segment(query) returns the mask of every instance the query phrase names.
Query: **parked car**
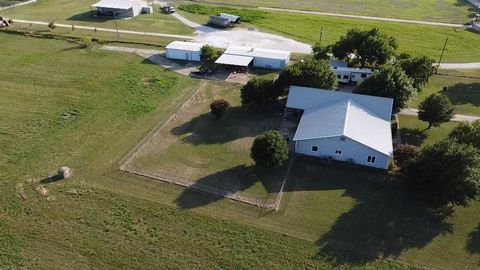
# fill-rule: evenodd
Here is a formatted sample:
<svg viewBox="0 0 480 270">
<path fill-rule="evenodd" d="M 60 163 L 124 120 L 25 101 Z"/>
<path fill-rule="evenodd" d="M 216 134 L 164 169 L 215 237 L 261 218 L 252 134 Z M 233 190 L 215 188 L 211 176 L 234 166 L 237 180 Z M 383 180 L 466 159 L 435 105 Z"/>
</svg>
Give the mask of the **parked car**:
<svg viewBox="0 0 480 270">
<path fill-rule="evenodd" d="M 175 13 L 176 11 L 177 10 L 173 7 L 169 6 L 163 6 L 162 9 L 164 12 L 168 13 L 172 14 L 170 13 Z"/>
</svg>

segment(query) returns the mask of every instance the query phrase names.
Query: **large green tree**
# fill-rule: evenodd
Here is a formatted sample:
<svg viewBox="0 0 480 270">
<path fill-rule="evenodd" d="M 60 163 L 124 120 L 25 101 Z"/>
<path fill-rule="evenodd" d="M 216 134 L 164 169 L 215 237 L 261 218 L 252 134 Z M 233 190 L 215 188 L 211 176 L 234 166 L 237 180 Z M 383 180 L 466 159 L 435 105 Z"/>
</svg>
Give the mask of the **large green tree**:
<svg viewBox="0 0 480 270">
<path fill-rule="evenodd" d="M 255 163 L 261 167 L 274 168 L 280 167 L 288 158 L 288 145 L 286 141 L 283 137 L 279 132 L 274 130 L 270 130 L 261 135 L 257 136 L 254 141 L 251 150 L 251 156 Z"/>
<path fill-rule="evenodd" d="M 408 179 L 407 182 L 412 190 L 423 199 L 430 202 L 437 207 L 442 207 L 450 205 L 457 205 L 466 206 L 472 200 L 478 199 L 480 194 L 480 151 L 471 145 L 462 144 L 451 140 L 444 140 L 432 145 L 424 147 L 417 156 L 406 163 L 403 170 Z"/>
<path fill-rule="evenodd" d="M 332 48 L 329 44 L 329 46 L 323 46 L 319 43 L 315 43 L 312 47 L 313 55 L 314 59 L 319 60 L 329 60 L 331 57 L 331 52 Z"/>
<path fill-rule="evenodd" d="M 199 70 L 203 73 L 211 73 L 215 72 L 217 67 L 215 63 L 215 61 L 219 58 L 220 54 L 216 49 L 211 46 L 207 45 L 204 45 L 201 49 L 201 64 Z"/>
<path fill-rule="evenodd" d="M 416 93 L 416 89 L 413 85 L 412 79 L 408 77 L 402 69 L 398 66 L 386 65 L 372 75 L 361 82 L 358 87 L 358 91 L 364 94 L 376 96 L 394 98 L 393 107 L 394 113 L 400 109 L 405 108 L 408 102 Z"/>
<path fill-rule="evenodd" d="M 280 74 L 278 78 L 275 82 L 276 87 L 283 90 L 292 85 L 311 87 L 326 89 L 333 89 L 337 83 L 337 78 L 334 72 L 332 71 L 328 61 L 324 60 L 307 59 L 286 67 Z"/>
<path fill-rule="evenodd" d="M 463 122 L 456 126 L 453 131 L 449 134 L 449 138 L 450 138 L 459 142 L 460 143 L 472 145 L 478 149 L 480 149 L 480 120 L 476 120 L 478 121 L 470 122 Z"/>
<path fill-rule="evenodd" d="M 407 54 L 403 54 L 399 56 L 398 62 L 400 66 L 409 77 L 412 78 L 414 87 L 418 88 L 427 84 L 430 78 L 435 73 L 435 68 L 433 65 L 435 62 L 435 60 L 425 56 L 419 57 L 412 57 Z"/>
<path fill-rule="evenodd" d="M 274 81 L 262 78 L 253 78 L 247 82 L 247 84 L 242 87 L 241 92 L 241 98 L 242 106 L 254 109 L 263 108 L 267 107 L 275 103 L 279 97 L 280 93 L 274 85 Z"/>
<path fill-rule="evenodd" d="M 454 108 L 449 99 L 445 95 L 441 94 L 434 93 L 421 102 L 419 106 L 418 118 L 429 123 L 428 130 L 433 126 L 436 127 L 443 123 L 448 122 L 453 118 L 454 114 Z"/>
<path fill-rule="evenodd" d="M 339 41 L 332 46 L 332 51 L 334 56 L 339 59 L 345 59 L 353 66 L 377 68 L 389 62 L 395 54 L 395 50 L 397 49 L 398 45 L 394 37 L 388 35 L 375 28 L 368 30 L 364 30 L 355 28 L 349 30 L 345 35 L 341 37 Z"/>
</svg>

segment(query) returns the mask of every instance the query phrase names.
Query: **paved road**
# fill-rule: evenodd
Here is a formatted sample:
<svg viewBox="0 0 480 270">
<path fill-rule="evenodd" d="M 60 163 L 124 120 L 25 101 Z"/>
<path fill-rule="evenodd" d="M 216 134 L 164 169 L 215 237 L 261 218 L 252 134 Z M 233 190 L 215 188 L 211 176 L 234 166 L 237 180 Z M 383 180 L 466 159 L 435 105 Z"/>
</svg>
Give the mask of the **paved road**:
<svg viewBox="0 0 480 270">
<path fill-rule="evenodd" d="M 439 69 L 448 70 L 452 70 L 471 69 L 480 69 L 480 62 L 477 62 L 473 63 L 441 63 Z"/>
<path fill-rule="evenodd" d="M 147 36 L 168 37 L 172 38 L 193 40 L 196 36 L 181 35 L 169 34 L 150 32 L 146 32 L 127 30 L 120 30 L 119 28 L 118 32 L 124 34 L 140 35 Z M 94 31 L 95 30 L 103 32 L 111 32 L 116 33 L 117 29 L 103 28 L 99 27 L 83 26 L 75 25 L 76 30 L 77 29 L 90 30 Z M 19 23 L 42 25 L 48 26 L 49 22 L 36 21 L 16 19 L 13 19 L 14 22 Z M 65 24 L 55 23 L 55 26 L 65 28 L 71 28 L 73 25 Z"/>
<path fill-rule="evenodd" d="M 288 9 L 278 8 L 262 7 L 258 7 L 258 9 L 270 11 L 277 11 L 293 13 L 309 14 L 313 15 L 330 16 L 347 18 L 360 19 L 372 20 L 383 21 L 394 22 L 414 24 L 431 25 L 435 26 L 454 27 L 465 27 L 465 25 L 439 22 L 424 21 L 416 20 L 399 19 L 393 18 L 377 17 L 346 14 L 336 13 L 322 12 L 308 11 Z"/>
<path fill-rule="evenodd" d="M 478 120 L 480 120 L 480 117 L 456 114 L 452 120 L 450 121 L 455 121 L 460 122 L 465 121 L 472 122 Z M 417 116 L 418 114 L 418 110 L 416 109 L 404 109 L 398 113 L 402 115 L 406 115 Z"/>
</svg>

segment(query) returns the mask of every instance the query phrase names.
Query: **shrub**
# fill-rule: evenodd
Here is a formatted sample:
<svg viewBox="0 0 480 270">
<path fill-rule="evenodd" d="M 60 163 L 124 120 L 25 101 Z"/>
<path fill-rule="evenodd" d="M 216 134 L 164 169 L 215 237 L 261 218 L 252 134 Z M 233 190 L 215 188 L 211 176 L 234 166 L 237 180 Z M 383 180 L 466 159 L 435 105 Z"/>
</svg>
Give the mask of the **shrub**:
<svg viewBox="0 0 480 270">
<path fill-rule="evenodd" d="M 82 36 L 79 40 L 80 45 L 84 48 L 90 47 L 93 44 L 92 37 L 88 36 Z"/>
<path fill-rule="evenodd" d="M 257 136 L 254 141 L 251 150 L 251 158 L 255 161 L 256 165 L 269 168 L 276 168 L 281 166 L 288 158 L 288 146 L 286 141 L 283 137 L 279 132 L 274 130 L 270 130 L 261 135 Z"/>
<path fill-rule="evenodd" d="M 230 104 L 229 102 L 223 99 L 219 99 L 213 101 L 210 106 L 211 112 L 211 114 L 215 116 L 218 119 L 222 118 Z"/>
<path fill-rule="evenodd" d="M 406 162 L 416 157 L 418 153 L 418 147 L 412 145 L 406 144 L 400 144 L 396 146 L 395 147 L 393 151 L 394 159 L 397 166 L 402 167 L 406 164 Z"/>
<path fill-rule="evenodd" d="M 275 103 L 279 97 L 279 93 L 274 86 L 274 81 L 262 78 L 252 78 L 247 84 L 243 86 L 241 90 L 241 94 L 242 106 L 254 109 L 263 108 L 267 107 Z"/>
<path fill-rule="evenodd" d="M 54 30 L 56 27 L 55 23 L 52 21 L 48 23 L 48 27 L 52 30 Z"/>
</svg>

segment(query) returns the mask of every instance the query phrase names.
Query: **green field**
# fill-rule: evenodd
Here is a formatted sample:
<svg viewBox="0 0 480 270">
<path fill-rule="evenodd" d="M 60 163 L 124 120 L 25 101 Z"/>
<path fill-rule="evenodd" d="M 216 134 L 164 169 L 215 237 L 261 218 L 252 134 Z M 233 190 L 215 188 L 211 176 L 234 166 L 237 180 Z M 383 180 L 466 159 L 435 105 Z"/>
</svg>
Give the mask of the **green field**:
<svg viewBox="0 0 480 270">
<path fill-rule="evenodd" d="M 263 30 L 283 35 L 312 44 L 319 40 L 321 29 L 323 29 L 322 44 L 333 44 L 351 28 L 358 28 L 367 29 L 376 27 L 397 39 L 399 46 L 398 52 L 406 52 L 415 55 L 426 55 L 435 59 L 439 58 L 446 36 L 450 39 L 444 56 L 444 62 L 473 62 L 480 61 L 480 48 L 478 44 L 480 40 L 480 35 L 464 30 L 445 27 L 407 24 L 350 19 L 299 14 L 292 14 L 281 12 L 266 12 L 246 9 L 241 11 L 243 16 L 247 16 L 248 22 L 241 27 L 253 26 Z M 200 23 L 205 23 L 209 20 L 207 14 L 215 14 L 222 11 L 221 7 L 203 5 L 199 6 L 185 5 L 180 5 L 179 9 L 185 9 L 191 12 L 179 11 L 183 15 Z"/>
<path fill-rule="evenodd" d="M 116 29 L 115 22 L 113 19 L 94 17 L 90 6 L 99 1 L 95 0 L 78 0 L 74 1 L 68 0 L 38 0 L 38 2 L 23 6 L 2 11 L 0 11 L 0 15 L 15 19 L 31 20 L 47 22 L 53 21 L 59 23 Z M 131 19 L 121 19 L 117 20 L 118 29 L 129 30 L 133 30 L 147 32 L 155 32 L 171 34 L 193 34 L 192 30 L 171 16 L 166 14 L 160 13 L 157 5 L 155 14 L 143 14 Z M 49 28 L 45 27 L 46 31 Z"/>
<path fill-rule="evenodd" d="M 411 19 L 458 23 L 463 23 L 467 21 L 475 8 L 466 1 L 462 0 L 405 0 L 393 1 L 371 0 L 299 0 L 295 1 L 285 0 L 197 0 L 194 2 L 217 3 L 222 3 L 228 5 L 253 6 L 257 6 L 317 11 L 372 16 Z"/>
</svg>

